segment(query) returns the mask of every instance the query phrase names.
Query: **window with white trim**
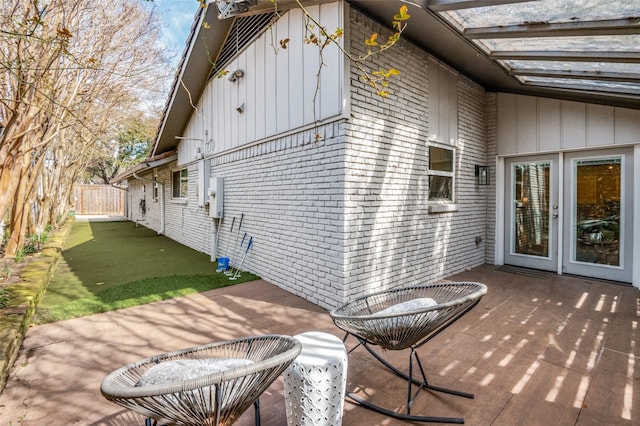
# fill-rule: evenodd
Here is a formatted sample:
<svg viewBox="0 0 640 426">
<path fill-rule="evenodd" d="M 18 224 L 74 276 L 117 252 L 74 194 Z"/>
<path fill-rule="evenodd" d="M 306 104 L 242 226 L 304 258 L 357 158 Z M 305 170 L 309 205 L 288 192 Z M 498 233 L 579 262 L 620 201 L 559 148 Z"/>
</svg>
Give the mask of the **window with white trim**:
<svg viewBox="0 0 640 426">
<path fill-rule="evenodd" d="M 429 201 L 446 202 L 453 203 L 455 199 L 455 162 L 456 152 L 454 147 L 442 145 L 428 144 L 428 168 L 427 172 L 428 180 L 428 197 Z"/>
<path fill-rule="evenodd" d="M 176 170 L 172 172 L 172 199 L 186 199 L 188 195 L 188 169 L 184 169 Z"/>
</svg>

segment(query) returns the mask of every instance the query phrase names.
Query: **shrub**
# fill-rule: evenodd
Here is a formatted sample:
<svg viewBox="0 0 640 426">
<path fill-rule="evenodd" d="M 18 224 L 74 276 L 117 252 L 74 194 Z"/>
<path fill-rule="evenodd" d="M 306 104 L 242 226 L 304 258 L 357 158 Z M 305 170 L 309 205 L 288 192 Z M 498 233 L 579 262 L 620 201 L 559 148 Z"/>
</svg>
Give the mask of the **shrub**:
<svg viewBox="0 0 640 426">
<path fill-rule="evenodd" d="M 7 306 L 10 300 L 11 291 L 4 287 L 0 287 L 0 308 L 3 308 Z"/>
</svg>

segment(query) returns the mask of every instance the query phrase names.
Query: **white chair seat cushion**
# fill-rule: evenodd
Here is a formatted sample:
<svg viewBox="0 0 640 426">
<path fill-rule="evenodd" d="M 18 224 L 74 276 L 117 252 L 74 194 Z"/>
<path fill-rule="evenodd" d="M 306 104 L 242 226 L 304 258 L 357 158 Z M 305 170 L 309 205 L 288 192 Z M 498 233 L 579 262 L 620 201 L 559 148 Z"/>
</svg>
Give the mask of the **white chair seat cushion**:
<svg viewBox="0 0 640 426">
<path fill-rule="evenodd" d="M 156 365 L 145 371 L 140 378 L 136 386 L 145 386 L 161 384 L 192 379 L 222 372 L 231 369 L 252 364 L 253 360 L 234 358 L 208 358 L 206 359 L 186 359 L 166 361 Z"/>
<path fill-rule="evenodd" d="M 418 311 L 427 308 L 435 306 L 438 304 L 434 299 L 430 298 L 416 298 L 403 302 L 395 304 L 379 311 L 373 314 L 376 315 L 380 315 L 401 314 L 407 312 Z"/>
</svg>

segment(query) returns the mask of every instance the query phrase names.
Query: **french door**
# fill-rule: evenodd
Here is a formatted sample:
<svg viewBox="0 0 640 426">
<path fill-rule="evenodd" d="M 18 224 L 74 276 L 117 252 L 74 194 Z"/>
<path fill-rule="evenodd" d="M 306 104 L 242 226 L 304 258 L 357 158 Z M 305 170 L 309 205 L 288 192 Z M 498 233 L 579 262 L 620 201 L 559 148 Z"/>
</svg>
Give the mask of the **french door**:
<svg viewBox="0 0 640 426">
<path fill-rule="evenodd" d="M 507 264 L 543 270 L 556 271 L 558 262 L 558 219 L 559 215 L 558 188 L 558 156 L 549 156 L 524 157 L 506 160 L 506 173 L 505 216 L 506 220 L 505 245 L 505 263 Z"/>
<path fill-rule="evenodd" d="M 632 281 L 633 189 L 633 149 L 612 149 L 584 152 L 577 152 L 510 159 L 506 161 L 505 210 L 505 263 L 519 266 L 626 282 Z"/>
</svg>

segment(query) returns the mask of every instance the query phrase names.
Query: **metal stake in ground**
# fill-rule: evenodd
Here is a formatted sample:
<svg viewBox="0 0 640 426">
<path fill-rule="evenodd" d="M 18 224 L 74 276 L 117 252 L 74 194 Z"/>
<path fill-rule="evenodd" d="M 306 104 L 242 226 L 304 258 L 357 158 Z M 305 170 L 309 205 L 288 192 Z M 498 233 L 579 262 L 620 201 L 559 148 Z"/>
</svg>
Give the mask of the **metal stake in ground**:
<svg viewBox="0 0 640 426">
<path fill-rule="evenodd" d="M 244 214 L 242 212 L 241 216 L 238 229 L 237 228 L 237 233 L 235 243 L 233 247 L 233 250 L 232 255 L 230 261 L 230 265 L 232 260 L 234 258 L 235 258 L 236 253 L 236 249 L 240 232 L 243 220 L 243 218 Z"/>
<path fill-rule="evenodd" d="M 231 276 L 235 275 L 234 274 L 233 268 L 230 268 L 230 270 L 225 272 L 225 275 Z M 243 238 L 240 245 L 240 249 L 242 249 L 242 247 L 246 238 L 247 233 L 245 232 L 243 236 Z M 235 249 L 234 252 L 235 254 Z M 236 267 L 237 269 L 237 264 Z"/>
<path fill-rule="evenodd" d="M 236 273 L 231 277 L 230 276 L 230 280 L 236 280 L 240 275 L 240 270 L 248 252 L 252 244 L 252 238 L 251 236 L 247 246 L 247 247 L 241 261 L 239 265 L 236 269 Z"/>
</svg>

